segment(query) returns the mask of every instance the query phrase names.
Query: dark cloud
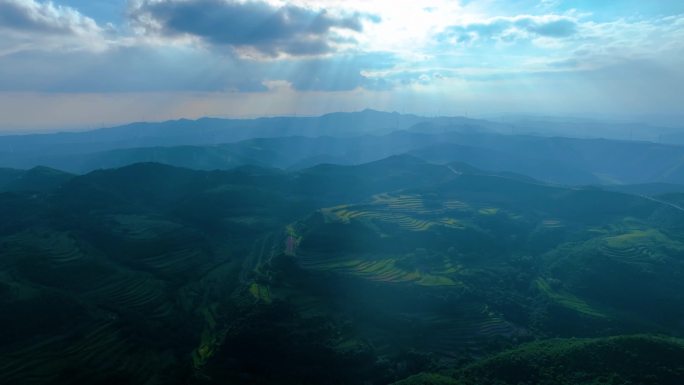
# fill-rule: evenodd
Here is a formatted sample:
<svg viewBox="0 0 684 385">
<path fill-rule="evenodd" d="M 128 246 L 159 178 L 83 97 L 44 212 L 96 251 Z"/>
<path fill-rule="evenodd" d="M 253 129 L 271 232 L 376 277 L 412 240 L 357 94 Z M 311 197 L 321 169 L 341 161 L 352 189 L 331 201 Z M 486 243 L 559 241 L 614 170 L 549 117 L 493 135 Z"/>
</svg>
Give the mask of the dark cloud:
<svg viewBox="0 0 684 385">
<path fill-rule="evenodd" d="M 545 17 L 524 16 L 512 18 L 495 18 L 485 22 L 476 23 L 465 25 L 453 26 L 447 29 L 445 33 L 440 36 L 444 39 L 454 39 L 458 42 L 465 43 L 469 42 L 475 39 L 504 39 L 513 40 L 525 34 L 535 36 L 555 38 L 565 38 L 574 35 L 577 31 L 577 25 L 575 21 L 569 18 L 561 17 Z"/>
<path fill-rule="evenodd" d="M 363 30 L 363 20 L 378 21 L 375 18 L 357 13 L 343 16 L 291 5 L 276 7 L 268 3 L 260 1 L 239 2 L 232 0 L 170 0 L 158 1 L 144 0 L 131 8 L 130 15 L 135 24 L 157 33 L 171 37 L 188 35 L 197 37 L 214 46 L 225 46 L 256 51 L 260 54 L 273 57 L 283 54 L 297 56 L 325 54 L 334 51 L 333 43 L 338 39 L 335 29 L 359 32 Z"/>
</svg>

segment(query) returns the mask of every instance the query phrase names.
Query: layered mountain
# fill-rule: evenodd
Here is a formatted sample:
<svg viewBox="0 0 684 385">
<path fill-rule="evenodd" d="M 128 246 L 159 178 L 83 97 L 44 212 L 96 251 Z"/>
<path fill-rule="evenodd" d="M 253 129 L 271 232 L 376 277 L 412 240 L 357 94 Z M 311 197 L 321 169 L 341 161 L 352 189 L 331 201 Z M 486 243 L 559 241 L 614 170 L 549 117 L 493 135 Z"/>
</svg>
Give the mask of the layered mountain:
<svg viewBox="0 0 684 385">
<path fill-rule="evenodd" d="M 510 130 L 506 124 L 465 118 L 431 118 L 367 110 L 359 113 L 340 113 L 308 118 L 269 118 L 248 120 L 202 119 L 195 121 L 184 120 L 159 123 L 140 123 L 85 132 L 0 137 L 0 167 L 22 169 L 44 166 L 81 174 L 99 169 L 114 168 L 142 162 L 154 162 L 201 170 L 229 169 L 246 165 L 298 170 L 324 163 L 350 165 L 375 161 L 394 155 L 408 154 L 435 163 L 466 162 L 482 169 L 520 173 L 548 182 L 569 185 L 604 185 L 617 186 L 635 184 L 684 185 L 684 147 L 644 141 L 605 139 L 599 137 L 614 138 L 609 132 L 624 130 L 621 124 L 597 126 L 590 121 L 574 120 L 569 123 L 575 130 L 563 129 L 565 120 L 534 120 L 529 130 L 522 129 L 524 121 L 518 123 L 517 130 Z M 594 137 L 576 138 L 583 124 L 595 133 Z"/>
</svg>

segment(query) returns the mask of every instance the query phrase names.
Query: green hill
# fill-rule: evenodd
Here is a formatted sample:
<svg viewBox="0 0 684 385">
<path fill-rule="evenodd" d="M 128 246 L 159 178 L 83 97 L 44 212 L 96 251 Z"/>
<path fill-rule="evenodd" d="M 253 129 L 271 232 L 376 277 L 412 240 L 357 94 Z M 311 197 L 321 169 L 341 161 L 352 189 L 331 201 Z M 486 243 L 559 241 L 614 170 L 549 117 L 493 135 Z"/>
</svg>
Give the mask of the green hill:
<svg viewBox="0 0 684 385">
<path fill-rule="evenodd" d="M 519 385 L 525 384 L 556 385 L 639 384 L 666 385 L 678 385 L 684 377 L 684 341 L 672 338 L 642 335 L 591 339 L 553 339 L 527 344 L 515 349 L 501 353 L 445 375 L 423 373 L 395 383 L 395 385 Z"/>
<path fill-rule="evenodd" d="M 464 164 L 434 165 L 410 156 L 399 156 L 357 166 L 321 165 L 296 172 L 250 166 L 224 171 L 197 171 L 149 162 L 65 178 L 53 188 L 0 192 L 0 349 L 0 382 L 28 384 L 126 383 L 131 384 L 322 384 L 389 384 L 422 372 L 436 372 L 470 363 L 461 380 L 489 379 L 476 368 L 493 361 L 481 360 L 529 341 L 559 337 L 595 337 L 639 333 L 683 334 L 684 213 L 669 204 L 647 198 L 614 192 L 547 185 L 519 174 L 486 172 Z M 592 340 L 555 341 L 524 346 L 517 354 L 526 359 L 529 350 L 562 356 L 573 349 L 604 346 Z M 658 353 L 651 344 L 629 344 L 635 355 Z M 663 359 L 663 370 L 653 371 L 660 381 L 678 367 Z M 450 383 L 446 377 L 425 375 L 411 380 Z M 603 349 L 595 358 L 618 370 Z M 632 371 L 616 372 L 634 379 Z"/>
<path fill-rule="evenodd" d="M 57 188 L 71 179 L 75 175 L 46 167 L 37 166 L 29 170 L 22 170 L 4 169 L 0 170 L 0 191 L 29 191 L 38 192 L 51 190 Z"/>
<path fill-rule="evenodd" d="M 466 368 L 460 374 L 462 384 L 520 384 L 527 383 L 560 385 L 565 384 L 651 384 L 656 385 L 679 384 L 684 376 L 684 344 L 682 340 L 663 337 L 637 336 L 627 336 L 600 339 L 552 340 L 530 344 L 509 352 L 504 353 Z"/>
</svg>

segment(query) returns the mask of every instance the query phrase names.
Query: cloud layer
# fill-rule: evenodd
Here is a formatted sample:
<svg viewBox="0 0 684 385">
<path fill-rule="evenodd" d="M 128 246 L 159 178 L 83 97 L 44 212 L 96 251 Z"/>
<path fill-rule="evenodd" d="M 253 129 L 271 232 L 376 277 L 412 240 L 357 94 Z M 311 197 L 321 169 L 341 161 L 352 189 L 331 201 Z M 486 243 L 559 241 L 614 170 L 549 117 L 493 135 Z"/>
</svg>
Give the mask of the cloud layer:
<svg viewBox="0 0 684 385">
<path fill-rule="evenodd" d="M 550 103 L 577 109 L 590 99 L 592 106 L 612 108 L 610 100 L 625 100 L 636 107 L 673 109 L 684 102 L 672 89 L 684 85 L 684 3 L 679 0 L 664 0 L 650 3 L 621 0 L 625 8 L 583 1 L 581 10 L 570 7 L 571 2 L 551 0 L 422 0 L 119 0 L 102 0 L 103 8 L 88 0 L 0 0 L 0 93 L 43 93 L 56 96 L 93 93 L 119 96 L 128 93 L 186 94 L 205 93 L 201 103 L 207 103 L 208 95 L 249 95 L 255 99 L 287 91 L 287 98 L 268 99 L 281 101 L 316 93 L 316 98 L 334 94 L 336 103 L 348 95 L 350 105 L 379 106 L 375 98 L 405 105 L 425 106 L 472 102 L 487 105 L 535 105 Z"/>
<path fill-rule="evenodd" d="M 56 5 L 51 2 L 41 2 L 33 0 L 0 0 L 0 33 L 2 37 L 0 41 L 0 59 L 5 55 L 17 52 L 34 50 L 45 51 L 89 49 L 90 50 L 102 50 L 104 46 L 104 30 L 92 19 L 72 8 Z M 4 64 L 0 61 L 0 67 Z"/>
<path fill-rule="evenodd" d="M 131 18 L 137 26 L 142 27 L 145 31 L 167 37 L 190 36 L 213 46 L 234 48 L 240 53 L 264 55 L 270 57 L 276 57 L 284 55 L 295 56 L 309 56 L 330 53 L 336 50 L 336 46 L 353 40 L 343 38 L 337 31 L 356 32 L 363 32 L 363 20 L 369 18 L 359 13 L 354 13 L 347 15 L 335 15 L 325 10 L 317 10 L 291 5 L 277 6 L 266 2 L 258 1 L 245 2 L 229 0 L 170 0 L 162 1 L 146 0 L 136 4 L 130 11 Z"/>
<path fill-rule="evenodd" d="M 57 6 L 50 2 L 39 2 L 32 0 L 0 0 L 0 29 L 10 33 L 14 32 L 29 33 L 38 33 L 68 35 L 89 33 L 100 30 L 96 23 L 90 18 L 84 16 L 72 8 Z"/>
</svg>

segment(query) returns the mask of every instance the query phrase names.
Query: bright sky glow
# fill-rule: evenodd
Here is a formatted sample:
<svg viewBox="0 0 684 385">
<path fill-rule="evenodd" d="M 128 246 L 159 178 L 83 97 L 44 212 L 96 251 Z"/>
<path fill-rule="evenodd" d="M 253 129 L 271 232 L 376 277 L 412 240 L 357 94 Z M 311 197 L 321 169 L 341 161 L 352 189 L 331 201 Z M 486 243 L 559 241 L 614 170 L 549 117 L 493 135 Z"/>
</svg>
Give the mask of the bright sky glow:
<svg viewBox="0 0 684 385">
<path fill-rule="evenodd" d="M 461 114 L 518 113 L 569 115 L 681 115 L 684 96 L 684 2 L 677 0 L 646 1 L 624 0 L 605 2 L 582 0 L 422 0 L 98 0 L 0 0 L 0 130 L 91 127 L 140 120 L 160 120 L 184 117 L 295 114 L 318 114 L 331 111 L 373 108 L 423 114 Z"/>
</svg>

